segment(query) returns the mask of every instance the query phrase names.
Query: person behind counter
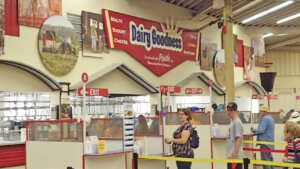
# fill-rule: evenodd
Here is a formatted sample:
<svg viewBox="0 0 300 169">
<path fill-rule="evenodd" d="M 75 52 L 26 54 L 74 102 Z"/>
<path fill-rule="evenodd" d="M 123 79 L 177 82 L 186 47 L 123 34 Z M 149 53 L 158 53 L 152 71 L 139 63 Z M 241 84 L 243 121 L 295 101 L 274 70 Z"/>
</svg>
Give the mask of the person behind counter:
<svg viewBox="0 0 300 169">
<path fill-rule="evenodd" d="M 135 134 L 147 134 L 148 132 L 148 127 L 147 122 L 144 116 L 143 115 L 139 115 L 138 118 L 138 123 L 135 130 Z"/>
<path fill-rule="evenodd" d="M 166 143 L 170 144 L 173 143 L 172 146 L 173 152 L 176 157 L 190 158 L 194 158 L 194 153 L 190 143 L 190 138 L 191 132 L 193 128 L 191 123 L 189 122 L 192 118 L 191 113 L 189 109 L 181 109 L 178 113 L 179 119 L 181 123 L 181 124 L 178 128 L 173 134 L 173 138 L 167 138 L 165 139 Z M 191 169 L 191 162 L 184 162 L 176 161 L 177 167 L 179 169 Z"/>
<path fill-rule="evenodd" d="M 159 129 L 160 121 L 159 117 L 160 119 L 159 115 L 159 111 L 156 111 L 155 116 L 153 119 L 153 120 L 149 128 L 149 132 L 150 134 L 154 134 L 159 135 Z"/>
</svg>

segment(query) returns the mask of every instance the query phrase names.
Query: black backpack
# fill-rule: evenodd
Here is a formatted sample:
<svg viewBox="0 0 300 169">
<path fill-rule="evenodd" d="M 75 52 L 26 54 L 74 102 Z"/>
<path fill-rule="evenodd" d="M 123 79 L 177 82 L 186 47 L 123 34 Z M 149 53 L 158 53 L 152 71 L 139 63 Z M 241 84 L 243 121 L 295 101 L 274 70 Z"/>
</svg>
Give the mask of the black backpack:
<svg viewBox="0 0 300 169">
<path fill-rule="evenodd" d="M 192 128 L 190 139 L 190 143 L 192 148 L 197 149 L 199 146 L 200 139 L 197 132 L 196 128 Z"/>
</svg>

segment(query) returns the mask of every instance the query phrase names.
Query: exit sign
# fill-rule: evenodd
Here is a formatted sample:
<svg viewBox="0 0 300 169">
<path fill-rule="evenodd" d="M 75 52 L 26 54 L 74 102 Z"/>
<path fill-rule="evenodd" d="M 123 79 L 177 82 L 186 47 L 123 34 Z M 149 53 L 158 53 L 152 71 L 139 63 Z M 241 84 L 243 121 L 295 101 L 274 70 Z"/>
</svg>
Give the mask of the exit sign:
<svg viewBox="0 0 300 169">
<path fill-rule="evenodd" d="M 203 94 L 203 89 L 201 88 L 185 88 L 185 94 Z"/>
<path fill-rule="evenodd" d="M 102 88 L 86 88 L 86 89 L 85 95 L 88 96 L 108 96 L 109 94 L 108 89 Z M 77 89 L 78 96 L 83 96 L 83 88 L 78 88 L 78 91 Z"/>
<path fill-rule="evenodd" d="M 165 85 L 161 85 L 160 88 L 160 92 L 163 94 L 167 94 L 168 92 L 171 93 L 180 93 L 181 91 L 181 90 L 180 86 L 173 86 Z"/>
</svg>

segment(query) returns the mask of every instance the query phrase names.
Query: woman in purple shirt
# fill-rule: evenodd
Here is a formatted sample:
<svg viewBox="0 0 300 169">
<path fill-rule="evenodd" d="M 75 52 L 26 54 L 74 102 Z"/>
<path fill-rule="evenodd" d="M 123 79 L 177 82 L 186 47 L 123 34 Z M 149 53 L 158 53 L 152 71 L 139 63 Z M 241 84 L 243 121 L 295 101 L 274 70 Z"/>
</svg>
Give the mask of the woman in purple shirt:
<svg viewBox="0 0 300 169">
<path fill-rule="evenodd" d="M 190 137 L 192 129 L 192 125 L 191 125 L 190 121 L 192 118 L 191 113 L 189 109 L 181 109 L 178 113 L 179 119 L 181 123 L 181 124 L 178 128 L 173 134 L 173 138 L 167 138 L 165 139 L 166 143 L 170 144 L 173 143 L 172 146 L 173 152 L 175 157 L 189 158 L 193 158 L 194 157 L 194 153 L 190 143 Z M 184 162 L 176 161 L 177 167 L 179 169 L 191 169 L 191 162 Z"/>
</svg>

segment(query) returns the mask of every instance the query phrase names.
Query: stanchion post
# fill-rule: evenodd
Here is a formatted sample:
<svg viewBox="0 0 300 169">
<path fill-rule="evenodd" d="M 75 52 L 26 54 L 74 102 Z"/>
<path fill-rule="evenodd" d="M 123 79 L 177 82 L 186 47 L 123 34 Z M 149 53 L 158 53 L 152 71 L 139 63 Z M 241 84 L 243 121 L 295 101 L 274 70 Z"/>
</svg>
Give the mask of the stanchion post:
<svg viewBox="0 0 300 169">
<path fill-rule="evenodd" d="M 138 169 L 138 154 L 137 153 L 133 153 L 133 169 Z"/>
<path fill-rule="evenodd" d="M 243 161 L 244 169 L 249 169 L 250 159 L 248 158 L 244 158 Z"/>
</svg>

